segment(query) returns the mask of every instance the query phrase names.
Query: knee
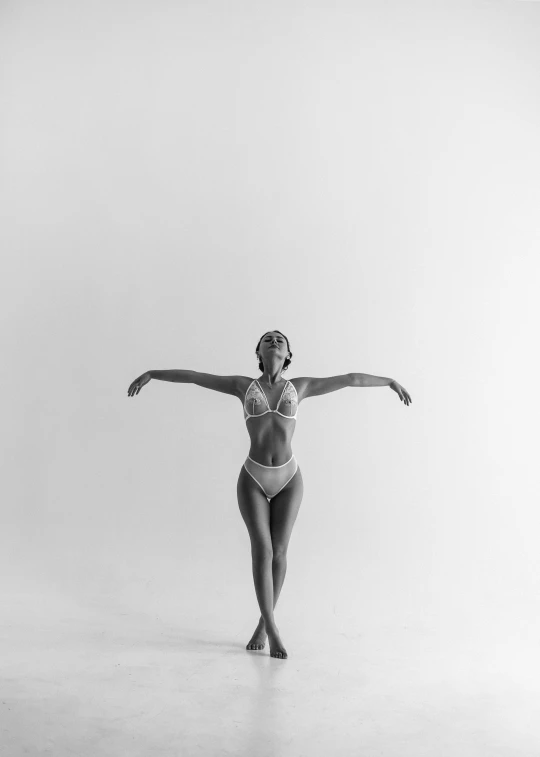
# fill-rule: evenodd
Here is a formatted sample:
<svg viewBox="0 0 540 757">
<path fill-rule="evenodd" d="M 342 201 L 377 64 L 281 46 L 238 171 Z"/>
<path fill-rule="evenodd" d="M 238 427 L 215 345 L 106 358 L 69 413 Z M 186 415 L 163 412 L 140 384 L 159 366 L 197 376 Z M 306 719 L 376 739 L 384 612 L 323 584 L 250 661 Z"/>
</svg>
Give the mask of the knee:
<svg viewBox="0 0 540 757">
<path fill-rule="evenodd" d="M 252 544 L 252 550 L 251 548 L 252 556 L 253 560 L 259 562 L 270 561 L 273 559 L 274 551 L 271 543 L 258 543 L 256 544 Z"/>
<path fill-rule="evenodd" d="M 273 558 L 272 558 L 274 562 L 282 562 L 286 561 L 287 551 L 287 547 L 283 546 L 275 545 L 274 543 L 273 548 Z"/>
</svg>

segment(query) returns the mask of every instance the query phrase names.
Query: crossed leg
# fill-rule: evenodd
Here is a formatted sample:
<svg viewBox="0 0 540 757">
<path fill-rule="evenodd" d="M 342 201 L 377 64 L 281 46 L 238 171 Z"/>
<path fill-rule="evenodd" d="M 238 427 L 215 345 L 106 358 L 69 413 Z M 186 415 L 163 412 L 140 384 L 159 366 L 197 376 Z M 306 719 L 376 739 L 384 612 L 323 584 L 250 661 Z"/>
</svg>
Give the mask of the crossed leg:
<svg viewBox="0 0 540 757">
<path fill-rule="evenodd" d="M 292 531 L 303 496 L 303 479 L 299 468 L 291 480 L 269 503 L 261 489 L 242 466 L 238 481 L 237 492 L 240 511 L 248 529 L 251 545 L 253 575 L 257 597 L 261 611 L 259 623 L 246 649 L 262 649 L 267 633 L 269 638 L 271 656 L 286 658 L 287 653 L 280 639 L 273 612 L 281 591 L 287 568 L 287 550 Z"/>
</svg>

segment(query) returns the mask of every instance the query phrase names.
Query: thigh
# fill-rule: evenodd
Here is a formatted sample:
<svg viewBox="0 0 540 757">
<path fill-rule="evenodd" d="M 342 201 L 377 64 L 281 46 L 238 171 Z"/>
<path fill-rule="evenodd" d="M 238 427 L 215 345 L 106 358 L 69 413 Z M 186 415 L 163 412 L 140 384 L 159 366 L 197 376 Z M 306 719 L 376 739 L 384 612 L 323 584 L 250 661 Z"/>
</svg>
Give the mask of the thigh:
<svg viewBox="0 0 540 757">
<path fill-rule="evenodd" d="M 301 472 L 299 467 L 291 480 L 276 496 L 271 499 L 270 506 L 270 528 L 273 550 L 274 553 L 279 552 L 286 552 L 292 531 L 300 506 L 303 496 L 303 481 Z"/>
<path fill-rule="evenodd" d="M 240 511 L 249 533 L 252 548 L 272 551 L 272 543 L 270 531 L 270 504 L 260 487 L 242 466 L 237 483 L 237 497 Z"/>
</svg>

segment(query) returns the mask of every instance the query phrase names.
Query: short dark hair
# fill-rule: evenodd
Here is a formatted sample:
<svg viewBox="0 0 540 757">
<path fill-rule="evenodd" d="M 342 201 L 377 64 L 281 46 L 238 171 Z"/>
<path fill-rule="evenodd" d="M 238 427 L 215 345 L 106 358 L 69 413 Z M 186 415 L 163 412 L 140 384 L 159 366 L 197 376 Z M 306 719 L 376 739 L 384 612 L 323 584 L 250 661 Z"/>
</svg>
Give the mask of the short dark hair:
<svg viewBox="0 0 540 757">
<path fill-rule="evenodd" d="M 282 371 L 286 371 L 288 367 L 292 361 L 292 357 L 293 353 L 290 349 L 289 340 L 282 332 L 278 330 L 273 330 L 275 331 L 283 336 L 287 342 L 287 347 L 289 351 L 291 358 L 287 357 L 284 363 Z M 266 334 L 271 333 L 267 331 L 260 338 L 256 348 L 256 353 L 258 352 L 260 344 L 262 340 Z M 264 366 L 261 359 L 259 357 L 259 370 L 264 371 Z"/>
</svg>

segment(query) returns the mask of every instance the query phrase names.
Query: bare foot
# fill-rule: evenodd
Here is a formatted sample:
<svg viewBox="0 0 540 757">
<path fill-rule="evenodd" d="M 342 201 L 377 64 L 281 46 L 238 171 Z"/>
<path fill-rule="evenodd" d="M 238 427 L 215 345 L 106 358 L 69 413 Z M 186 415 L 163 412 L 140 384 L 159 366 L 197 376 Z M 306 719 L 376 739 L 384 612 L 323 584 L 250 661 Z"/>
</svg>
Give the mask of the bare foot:
<svg viewBox="0 0 540 757">
<path fill-rule="evenodd" d="M 281 640 L 278 632 L 274 633 L 270 633 L 268 634 L 270 649 L 270 656 L 282 659 L 287 659 L 288 655 L 286 650 Z"/>
<path fill-rule="evenodd" d="M 256 629 L 251 639 L 247 644 L 246 649 L 251 650 L 259 650 L 265 648 L 265 641 L 267 636 L 265 626 L 264 620 L 262 618 L 258 624 Z"/>
</svg>

